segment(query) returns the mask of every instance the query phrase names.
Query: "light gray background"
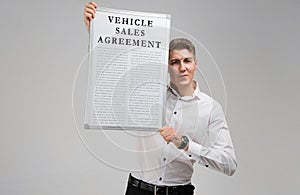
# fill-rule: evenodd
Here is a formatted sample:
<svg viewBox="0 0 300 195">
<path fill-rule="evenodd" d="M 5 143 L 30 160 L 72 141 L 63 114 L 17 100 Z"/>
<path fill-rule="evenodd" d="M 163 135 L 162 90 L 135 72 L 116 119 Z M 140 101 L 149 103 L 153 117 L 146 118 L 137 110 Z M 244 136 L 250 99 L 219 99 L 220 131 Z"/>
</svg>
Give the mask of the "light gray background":
<svg viewBox="0 0 300 195">
<path fill-rule="evenodd" d="M 223 95 L 216 94 L 215 98 L 220 99 L 227 112 L 227 117 L 235 147 L 238 161 L 238 170 L 232 178 L 196 165 L 193 182 L 197 187 L 197 194 L 221 194 L 266 195 L 299 194 L 299 127 L 300 93 L 299 87 L 300 1 L 294 0 L 250 0 L 212 0 L 208 1 L 140 0 L 102 0 L 99 4 L 106 7 L 172 14 L 172 27 L 185 31 L 203 43 L 211 53 L 218 64 L 225 82 L 228 103 L 224 106 Z M 88 36 L 83 23 L 82 14 L 85 1 L 81 0 L 45 1 L 1 1 L 1 5 L 0 84 L 1 95 L 0 108 L 1 127 L 0 142 L 0 194 L 62 194 L 123 194 L 126 184 L 128 173 L 108 166 L 100 162 L 86 149 L 77 132 L 72 109 L 72 90 L 75 75 L 82 59 L 86 54 L 88 42 Z"/>
</svg>

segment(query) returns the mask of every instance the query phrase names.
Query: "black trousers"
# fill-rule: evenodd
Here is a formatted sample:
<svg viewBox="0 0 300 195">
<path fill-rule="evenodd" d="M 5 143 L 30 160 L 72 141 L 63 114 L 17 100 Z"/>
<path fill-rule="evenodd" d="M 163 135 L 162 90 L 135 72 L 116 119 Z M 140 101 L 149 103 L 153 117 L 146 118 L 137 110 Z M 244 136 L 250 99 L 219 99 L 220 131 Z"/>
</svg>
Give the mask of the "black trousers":
<svg viewBox="0 0 300 195">
<path fill-rule="evenodd" d="M 128 182 L 126 191 L 125 195 L 154 195 L 154 192 L 148 191 L 144 189 L 138 188 L 140 187 L 135 186 Z M 189 185 L 186 189 L 187 190 L 182 190 L 174 192 L 168 193 L 161 193 L 157 192 L 156 195 L 193 195 L 194 193 L 194 187 L 193 185 Z"/>
</svg>

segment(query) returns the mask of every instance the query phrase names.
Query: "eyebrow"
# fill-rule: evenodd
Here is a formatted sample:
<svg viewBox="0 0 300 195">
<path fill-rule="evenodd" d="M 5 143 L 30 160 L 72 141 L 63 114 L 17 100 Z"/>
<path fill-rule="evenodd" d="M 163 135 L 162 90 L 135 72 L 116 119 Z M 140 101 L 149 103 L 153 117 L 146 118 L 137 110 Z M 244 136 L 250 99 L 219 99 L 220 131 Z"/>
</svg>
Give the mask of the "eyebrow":
<svg viewBox="0 0 300 195">
<path fill-rule="evenodd" d="M 188 57 L 186 58 L 182 59 L 184 60 L 192 60 L 194 58 L 192 57 Z M 168 61 L 172 61 L 181 60 L 177 58 L 173 58 Z"/>
</svg>

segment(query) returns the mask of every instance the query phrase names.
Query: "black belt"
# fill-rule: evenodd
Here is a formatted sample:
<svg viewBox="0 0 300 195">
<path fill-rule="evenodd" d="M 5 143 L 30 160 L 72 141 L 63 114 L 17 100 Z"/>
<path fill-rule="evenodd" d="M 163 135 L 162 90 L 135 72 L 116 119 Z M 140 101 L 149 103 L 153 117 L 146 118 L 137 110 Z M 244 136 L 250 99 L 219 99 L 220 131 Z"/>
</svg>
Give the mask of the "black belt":
<svg viewBox="0 0 300 195">
<path fill-rule="evenodd" d="M 130 174 L 129 176 L 128 183 L 130 185 L 146 191 L 152 192 L 155 194 L 176 194 L 180 195 L 181 193 L 185 193 L 189 192 L 193 193 L 194 187 L 193 185 L 189 184 L 185 185 L 173 186 L 157 186 L 143 181 L 135 178 Z"/>
</svg>

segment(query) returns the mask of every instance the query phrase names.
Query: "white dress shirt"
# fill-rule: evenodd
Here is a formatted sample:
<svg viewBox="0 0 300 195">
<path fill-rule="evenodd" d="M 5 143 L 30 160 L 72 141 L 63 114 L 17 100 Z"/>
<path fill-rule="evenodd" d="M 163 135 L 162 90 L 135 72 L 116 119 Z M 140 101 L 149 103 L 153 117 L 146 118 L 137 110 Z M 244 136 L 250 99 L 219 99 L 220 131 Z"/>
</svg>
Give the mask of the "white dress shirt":
<svg viewBox="0 0 300 195">
<path fill-rule="evenodd" d="M 231 175 L 235 172 L 237 165 L 232 142 L 223 111 L 220 104 L 207 95 L 201 92 L 197 86 L 192 96 L 186 96 L 182 97 L 172 88 L 168 86 L 166 106 L 166 125 L 171 126 L 182 135 L 186 135 L 190 139 L 188 151 L 180 150 L 172 143 L 167 144 L 158 132 L 139 132 L 144 135 L 139 140 L 138 146 L 141 152 L 138 155 L 140 168 L 131 175 L 146 182 L 158 185 L 167 185 L 171 186 L 178 185 L 182 185 L 190 183 L 193 172 L 193 164 L 197 162 L 202 165 L 216 170 L 222 172 L 227 175 Z"/>
</svg>

